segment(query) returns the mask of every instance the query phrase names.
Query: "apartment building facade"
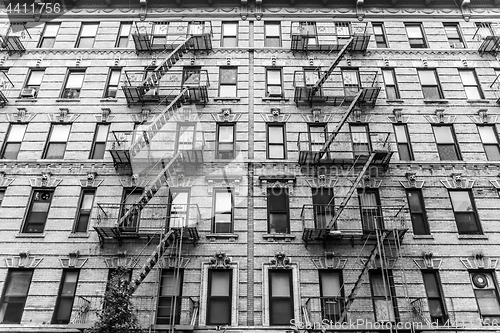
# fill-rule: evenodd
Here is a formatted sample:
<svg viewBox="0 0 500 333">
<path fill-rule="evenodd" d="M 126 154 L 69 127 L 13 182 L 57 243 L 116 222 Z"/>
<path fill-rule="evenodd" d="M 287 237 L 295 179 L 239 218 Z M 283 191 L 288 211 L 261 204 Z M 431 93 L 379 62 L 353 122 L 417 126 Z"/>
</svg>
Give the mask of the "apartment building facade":
<svg viewBox="0 0 500 333">
<path fill-rule="evenodd" d="M 498 223 L 500 152 L 498 124 L 500 22 L 497 2 L 475 4 L 468 1 L 413 4 L 405 1 L 300 2 L 243 1 L 171 3 L 139 1 L 128 8 L 119 2 L 89 3 L 82 0 L 67 13 L 49 20 L 29 13 L 3 30 L 0 66 L 2 77 L 0 136 L 0 226 L 3 237 L 0 247 L 0 332 L 80 332 L 95 322 L 111 273 L 119 267 L 128 268 L 134 300 L 142 326 L 151 331 L 327 331 L 383 332 L 462 331 L 490 332 L 499 330 L 500 302 L 497 268 L 500 239 Z"/>
</svg>

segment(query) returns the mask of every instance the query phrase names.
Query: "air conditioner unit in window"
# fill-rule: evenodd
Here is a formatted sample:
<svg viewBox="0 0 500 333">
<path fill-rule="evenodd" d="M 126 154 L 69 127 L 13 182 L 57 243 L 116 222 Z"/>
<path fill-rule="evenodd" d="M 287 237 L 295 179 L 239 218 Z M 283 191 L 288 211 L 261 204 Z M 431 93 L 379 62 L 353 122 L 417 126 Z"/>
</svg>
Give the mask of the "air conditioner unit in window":
<svg viewBox="0 0 500 333">
<path fill-rule="evenodd" d="M 269 97 L 281 97 L 282 95 L 282 91 L 280 86 L 272 86 L 268 87 L 268 93 Z"/>
<path fill-rule="evenodd" d="M 450 46 L 452 48 L 456 48 L 461 49 L 465 48 L 463 43 L 451 43 Z"/>
<path fill-rule="evenodd" d="M 35 88 L 24 88 L 21 92 L 21 97 L 26 98 L 35 98 L 37 94 L 37 89 Z"/>
</svg>

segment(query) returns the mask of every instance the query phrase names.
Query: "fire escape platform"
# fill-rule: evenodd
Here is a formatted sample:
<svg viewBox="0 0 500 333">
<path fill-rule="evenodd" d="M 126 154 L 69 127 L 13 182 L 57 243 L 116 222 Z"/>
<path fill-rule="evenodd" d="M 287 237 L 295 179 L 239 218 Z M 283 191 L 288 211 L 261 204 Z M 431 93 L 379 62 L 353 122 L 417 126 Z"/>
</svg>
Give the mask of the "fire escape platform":
<svg viewBox="0 0 500 333">
<path fill-rule="evenodd" d="M 485 36 L 481 44 L 478 49 L 479 53 L 491 52 L 495 52 L 499 50 L 500 48 L 500 36 L 496 36 L 492 35 L 492 36 Z"/>
<path fill-rule="evenodd" d="M 356 230 L 335 230 L 320 228 L 304 228 L 302 238 L 306 244 L 312 241 L 322 241 L 326 244 L 331 243 L 350 242 L 350 243 L 363 241 L 362 242 L 368 241 L 374 243 L 377 241 L 375 230 L 366 230 L 362 231 Z M 404 240 L 404 236 L 408 230 L 406 227 L 402 229 L 379 229 L 379 231 L 386 232 L 388 233 L 387 238 L 390 240 L 396 238 L 400 241 Z"/>
<path fill-rule="evenodd" d="M 299 161 L 298 161 L 300 165 L 329 165 L 352 166 L 364 165 L 368 160 L 370 156 L 369 154 L 363 155 L 359 155 L 355 157 L 343 158 L 338 158 L 334 157 L 335 153 L 328 153 L 319 158 L 320 153 L 315 151 L 309 151 L 300 151 L 299 154 Z M 376 154 L 370 166 L 387 167 L 393 154 L 393 151 L 372 151 Z"/>
</svg>

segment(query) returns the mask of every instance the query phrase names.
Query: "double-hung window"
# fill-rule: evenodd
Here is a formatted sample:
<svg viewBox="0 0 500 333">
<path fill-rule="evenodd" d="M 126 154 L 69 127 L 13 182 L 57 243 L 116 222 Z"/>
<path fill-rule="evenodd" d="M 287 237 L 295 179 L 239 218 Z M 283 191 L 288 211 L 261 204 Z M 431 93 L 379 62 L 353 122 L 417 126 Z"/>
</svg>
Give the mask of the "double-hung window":
<svg viewBox="0 0 500 333">
<path fill-rule="evenodd" d="M 270 301 L 269 299 L 270 321 L 270 325 L 290 325 L 290 322 L 294 317 L 293 291 L 292 286 L 292 270 L 288 269 L 286 270 L 269 270 L 269 291 Z"/>
<path fill-rule="evenodd" d="M 387 48 L 388 46 L 387 40 L 383 23 L 373 23 L 373 29 L 377 48 Z"/>
<path fill-rule="evenodd" d="M 445 323 L 447 319 L 447 315 L 446 315 L 444 298 L 442 293 L 440 280 L 439 276 L 438 271 L 431 270 L 429 271 L 422 271 L 423 278 L 427 296 L 429 311 L 432 322 L 436 322 L 441 325 Z"/>
<path fill-rule="evenodd" d="M 84 189 L 81 194 L 73 232 L 87 232 L 94 200 L 95 194 L 95 189 Z"/>
<path fill-rule="evenodd" d="M 268 233 L 290 233 L 290 224 L 289 203 L 289 199 L 288 190 L 285 188 L 275 187 L 277 188 L 267 188 L 267 198 L 268 220 Z"/>
<path fill-rule="evenodd" d="M 438 152 L 441 160 L 461 160 L 461 156 L 455 135 L 454 130 L 452 125 L 437 125 L 432 127 L 436 141 Z"/>
<path fill-rule="evenodd" d="M 395 135 L 398 149 L 399 155 L 400 160 L 413 160 L 413 154 L 410 141 L 407 125 L 400 123 L 396 123 L 394 126 Z"/>
<path fill-rule="evenodd" d="M 469 190 L 449 190 L 450 199 L 454 213 L 458 231 L 459 234 L 482 234 L 482 230 L 476 208 L 474 202 L 473 193 Z"/>
<path fill-rule="evenodd" d="M 313 192 L 312 193 L 313 211 L 314 215 L 315 228 L 322 229 L 327 229 L 328 225 L 332 219 L 334 214 L 334 193 L 333 188 L 327 187 L 319 187 L 317 188 L 312 188 Z"/>
<path fill-rule="evenodd" d="M 161 269 L 161 279 L 159 296 L 157 313 L 156 324 L 162 324 L 166 325 L 179 324 L 181 315 L 182 292 L 183 278 L 183 269 Z"/>
<path fill-rule="evenodd" d="M 70 132 L 71 126 L 70 124 L 52 124 L 46 146 L 44 152 L 43 158 L 48 159 L 63 159 L 65 152 Z"/>
<path fill-rule="evenodd" d="M 231 325 L 232 303 L 232 275 L 233 273 L 231 269 L 208 269 L 208 284 L 207 307 L 207 325 Z"/>
<path fill-rule="evenodd" d="M 420 23 L 406 23 L 405 26 L 406 31 L 407 35 L 410 45 L 411 48 L 426 48 L 428 47 L 423 33 L 422 26 Z"/>
<path fill-rule="evenodd" d="M 322 319 L 326 319 L 333 322 L 339 321 L 344 308 L 344 291 L 342 277 L 342 271 L 338 270 L 323 269 L 319 271 L 320 290 L 321 300 Z"/>
<path fill-rule="evenodd" d="M 119 84 L 121 75 L 121 69 L 119 68 L 111 68 L 109 72 L 105 91 L 104 98 L 115 98 L 117 94 Z"/>
<path fill-rule="evenodd" d="M 460 29 L 460 27 L 458 23 L 443 23 L 446 34 L 451 48 L 465 48 L 465 46 Z"/>
<path fill-rule="evenodd" d="M 2 148 L 1 157 L 3 159 L 17 159 L 20 149 L 22 142 L 24 138 L 27 127 L 27 124 L 11 124 L 7 135 Z"/>
<path fill-rule="evenodd" d="M 6 189 L 7 188 L 1 187 L 0 187 L 0 208 L 2 205 L 2 203 L 5 197 Z"/>
<path fill-rule="evenodd" d="M 472 100 L 483 99 L 484 97 L 482 91 L 478 82 L 477 76 L 474 70 L 459 70 L 460 77 L 464 87 L 467 99 Z"/>
<path fill-rule="evenodd" d="M 426 70 L 420 69 L 418 72 L 419 79 L 421 84 L 422 90 L 423 95 L 425 100 L 431 100 L 442 99 L 443 95 L 436 71 L 433 69 Z"/>
<path fill-rule="evenodd" d="M 124 48 L 128 46 L 129 37 L 132 25 L 132 23 L 128 22 L 121 22 L 120 26 L 115 47 Z"/>
<path fill-rule="evenodd" d="M 37 189 L 32 192 L 30 204 L 28 210 L 26 214 L 25 221 L 23 226 L 22 233 L 43 233 L 51 205 L 52 200 L 54 192 L 52 189 Z"/>
<path fill-rule="evenodd" d="M 40 86 L 43 80 L 45 70 L 43 69 L 30 69 L 26 82 L 23 89 L 22 88 L 20 97 L 23 98 L 36 98 L 40 89 Z"/>
<path fill-rule="evenodd" d="M 285 153 L 285 128 L 284 124 L 268 124 L 267 127 L 268 149 L 267 155 L 268 159 L 285 159 L 286 154 Z"/>
<path fill-rule="evenodd" d="M 265 36 L 264 45 L 266 47 L 280 47 L 281 45 L 281 31 L 280 22 L 264 22 L 264 32 Z"/>
<path fill-rule="evenodd" d="M 60 23 L 46 23 L 39 42 L 38 45 L 39 48 L 51 48 L 54 46 L 56 38 L 57 35 L 60 27 Z"/>
<path fill-rule="evenodd" d="M 90 159 L 103 159 L 105 151 L 108 134 L 110 125 L 105 123 L 97 123 L 95 133 L 91 149 Z"/>
<path fill-rule="evenodd" d="M 238 70 L 237 67 L 221 67 L 219 75 L 219 97 L 237 97 L 237 74 Z"/>
<path fill-rule="evenodd" d="M 168 227 L 173 228 L 178 228 L 188 226 L 189 218 L 189 210 L 190 194 L 189 190 L 185 189 L 172 189 L 169 194 L 169 204 L 168 209 L 169 213 L 168 222 Z"/>
<path fill-rule="evenodd" d="M 359 91 L 361 87 L 360 83 L 359 70 L 357 69 L 342 69 L 342 75 L 343 79 L 344 89 L 345 96 L 355 96 Z"/>
<path fill-rule="evenodd" d="M 266 69 L 266 96 L 271 97 L 281 97 L 283 96 L 282 87 L 282 73 L 280 68 L 274 68 L 272 69 Z"/>
<path fill-rule="evenodd" d="M 85 75 L 85 69 L 72 69 L 74 70 L 69 70 L 66 79 L 64 87 L 61 93 L 61 98 L 66 98 L 70 99 L 75 98 L 79 98 Z"/>
<path fill-rule="evenodd" d="M 142 195 L 143 191 L 143 188 L 125 188 L 123 192 L 121 203 L 120 216 L 120 221 L 124 216 L 128 216 L 120 227 L 134 231 L 135 231 L 139 224 L 140 220 L 140 212 L 135 206 L 136 203 Z"/>
<path fill-rule="evenodd" d="M 217 158 L 222 159 L 233 159 L 235 155 L 235 124 L 227 123 L 218 123 L 217 126 L 217 149 L 216 154 Z"/>
<path fill-rule="evenodd" d="M 306 45 L 309 46 L 316 46 L 318 42 L 317 34 L 317 30 L 316 23 L 314 22 L 300 22 L 300 33 L 302 37 L 303 38 L 307 40 Z"/>
<path fill-rule="evenodd" d="M 408 202 L 414 235 L 430 235 L 430 232 L 426 212 L 424 201 L 421 189 L 417 188 L 411 188 L 406 190 Z"/>
<path fill-rule="evenodd" d="M 53 324 L 69 324 L 73 307 L 79 275 L 79 269 L 64 269 L 60 285 L 60 289 L 58 295 L 52 321 Z"/>
<path fill-rule="evenodd" d="M 19 324 L 21 321 L 32 278 L 33 274 L 33 270 L 29 269 L 10 269 L 8 272 L 6 281 L 4 285 L 3 295 L 0 304 L 0 322 L 4 324 Z"/>
<path fill-rule="evenodd" d="M 485 152 L 486 156 L 489 161 L 500 161 L 500 147 L 496 130 L 494 125 L 479 125 L 478 129 Z"/>
<path fill-rule="evenodd" d="M 213 204 L 213 233 L 229 233 L 233 232 L 233 215 L 234 203 L 232 191 L 229 189 L 218 189 L 214 191 Z"/>
<path fill-rule="evenodd" d="M 350 129 L 352 141 L 353 149 L 353 153 L 355 157 L 362 155 L 368 155 L 372 150 L 368 124 L 350 124 Z"/>
<path fill-rule="evenodd" d="M 376 230 L 384 229 L 384 225 L 382 209 L 380 198 L 379 190 L 376 188 L 359 188 L 358 191 L 361 215 L 361 220 L 363 232 L 370 233 Z"/>
<path fill-rule="evenodd" d="M 236 22 L 223 22 L 222 25 L 222 35 L 221 46 L 226 47 L 234 47 L 238 46 L 238 23 Z"/>
<path fill-rule="evenodd" d="M 497 323 L 492 325 L 497 325 L 500 318 L 500 296 L 498 290 L 498 283 L 497 283 L 495 271 L 476 271 L 470 272 L 470 276 L 475 296 L 480 314 L 484 323 L 492 323 L 496 322 Z"/>
<path fill-rule="evenodd" d="M 95 37 L 96 37 L 99 24 L 97 23 L 82 23 L 78 38 L 77 37 L 76 48 L 92 48 L 94 45 Z"/>
<path fill-rule="evenodd" d="M 385 85 L 386 97 L 388 100 L 392 100 L 399 99 L 400 97 L 399 90 L 398 88 L 396 79 L 394 69 L 382 69 L 382 73 Z"/>
<path fill-rule="evenodd" d="M 395 291 L 393 278 L 391 270 L 377 271 L 379 270 L 369 272 L 375 319 L 378 322 L 396 322 L 396 310 L 397 308 Z"/>
</svg>

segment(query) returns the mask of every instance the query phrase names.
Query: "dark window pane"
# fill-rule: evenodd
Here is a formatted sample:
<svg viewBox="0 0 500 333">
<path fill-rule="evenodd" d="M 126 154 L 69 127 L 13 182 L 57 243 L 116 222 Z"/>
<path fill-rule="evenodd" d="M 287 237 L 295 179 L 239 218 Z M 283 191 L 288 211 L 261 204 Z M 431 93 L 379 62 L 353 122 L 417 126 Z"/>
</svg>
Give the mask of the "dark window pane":
<svg viewBox="0 0 500 333">
<path fill-rule="evenodd" d="M 428 299 L 429 310 L 431 317 L 442 317 L 444 313 L 440 299 Z"/>
<path fill-rule="evenodd" d="M 409 147 L 407 143 L 403 143 L 405 144 L 398 144 L 398 148 L 400 160 L 411 160 L 411 155 Z"/>
<path fill-rule="evenodd" d="M 457 147 L 453 144 L 449 145 L 439 144 L 437 148 L 438 148 L 438 152 L 441 160 L 460 160 L 456 148 Z"/>
<path fill-rule="evenodd" d="M 103 159 L 104 157 L 105 152 L 106 144 L 105 142 L 97 142 L 99 143 L 95 143 L 94 148 L 93 155 L 92 153 L 91 159 Z"/>
<path fill-rule="evenodd" d="M 41 43 L 40 47 L 43 48 L 53 48 L 53 47 L 55 43 L 55 37 L 43 37 L 42 43 Z"/>
<path fill-rule="evenodd" d="M 286 189 L 282 188 L 273 188 L 269 190 L 269 209 L 273 211 L 283 211 L 287 210 L 288 204 L 288 195 Z"/>
<path fill-rule="evenodd" d="M 273 271 L 269 270 L 270 300 L 270 317 L 271 325 L 290 325 L 290 320 L 294 318 L 293 307 L 293 295 L 291 290 L 292 280 L 291 282 L 292 277 L 291 270 L 277 270 Z"/>
<path fill-rule="evenodd" d="M 87 232 L 88 227 L 88 223 L 90 219 L 90 214 L 85 214 L 81 213 L 79 219 L 77 223 L 76 230 L 74 231 L 79 232 Z"/>
<path fill-rule="evenodd" d="M 480 231 L 476 218 L 475 214 L 473 213 L 455 212 L 455 217 L 459 233 L 479 233 Z"/>
<path fill-rule="evenodd" d="M 278 299 L 280 298 L 271 300 L 271 325 L 290 325 L 290 321 L 294 318 L 293 310 L 291 306 L 291 298 L 282 299 Z"/>
<path fill-rule="evenodd" d="M 24 300 L 21 302 L 15 302 L 15 300 L 11 298 L 5 300 L 7 303 L 7 301 L 10 303 L 3 304 L 2 307 L 2 312 L 5 311 L 4 317 L 2 323 L 8 323 L 17 324 L 21 322 L 22 316 L 24 309 L 24 304 L 25 306 Z"/>
<path fill-rule="evenodd" d="M 490 161 L 499 161 L 500 159 L 500 150 L 498 145 L 497 144 L 489 145 L 490 144 L 486 145 L 485 143 L 484 147 L 487 158 Z"/>
<path fill-rule="evenodd" d="M 231 322 L 231 308 L 230 303 L 225 299 L 218 299 L 214 298 L 210 300 L 209 309 L 209 313 L 208 320 L 209 324 L 213 325 L 217 325 L 230 324 Z"/>
<path fill-rule="evenodd" d="M 71 316 L 72 307 L 73 303 L 73 297 L 61 297 L 60 301 L 54 321 L 54 323 L 61 324 L 68 324 Z"/>
<path fill-rule="evenodd" d="M 269 220 L 270 226 L 270 233 L 287 233 L 289 232 L 288 227 L 288 214 L 282 213 L 270 213 L 269 216 L 270 222 Z"/>
<path fill-rule="evenodd" d="M 21 144 L 22 143 L 6 143 L 2 157 L 4 159 L 17 159 L 19 152 Z"/>
<path fill-rule="evenodd" d="M 440 297 L 440 292 L 437 279 L 434 273 L 424 273 L 423 275 L 424 281 L 424 283 L 428 297 Z"/>
<path fill-rule="evenodd" d="M 408 199 L 409 207 L 412 213 L 422 212 L 423 210 L 421 204 L 421 193 L 416 191 L 408 191 Z"/>
<path fill-rule="evenodd" d="M 437 86 L 423 86 L 422 89 L 423 94 L 425 99 L 431 100 L 440 99 L 441 99 L 441 97 L 439 89 Z"/>
<path fill-rule="evenodd" d="M 476 297 L 479 307 L 482 316 L 489 315 L 500 315 L 500 306 L 498 298 L 496 294 L 496 289 L 491 289 L 477 290 L 476 288 L 475 293 Z"/>
<path fill-rule="evenodd" d="M 47 152 L 45 158 L 48 159 L 60 159 L 64 158 L 65 149 L 66 147 L 66 143 L 49 143 L 47 150 Z"/>
</svg>

